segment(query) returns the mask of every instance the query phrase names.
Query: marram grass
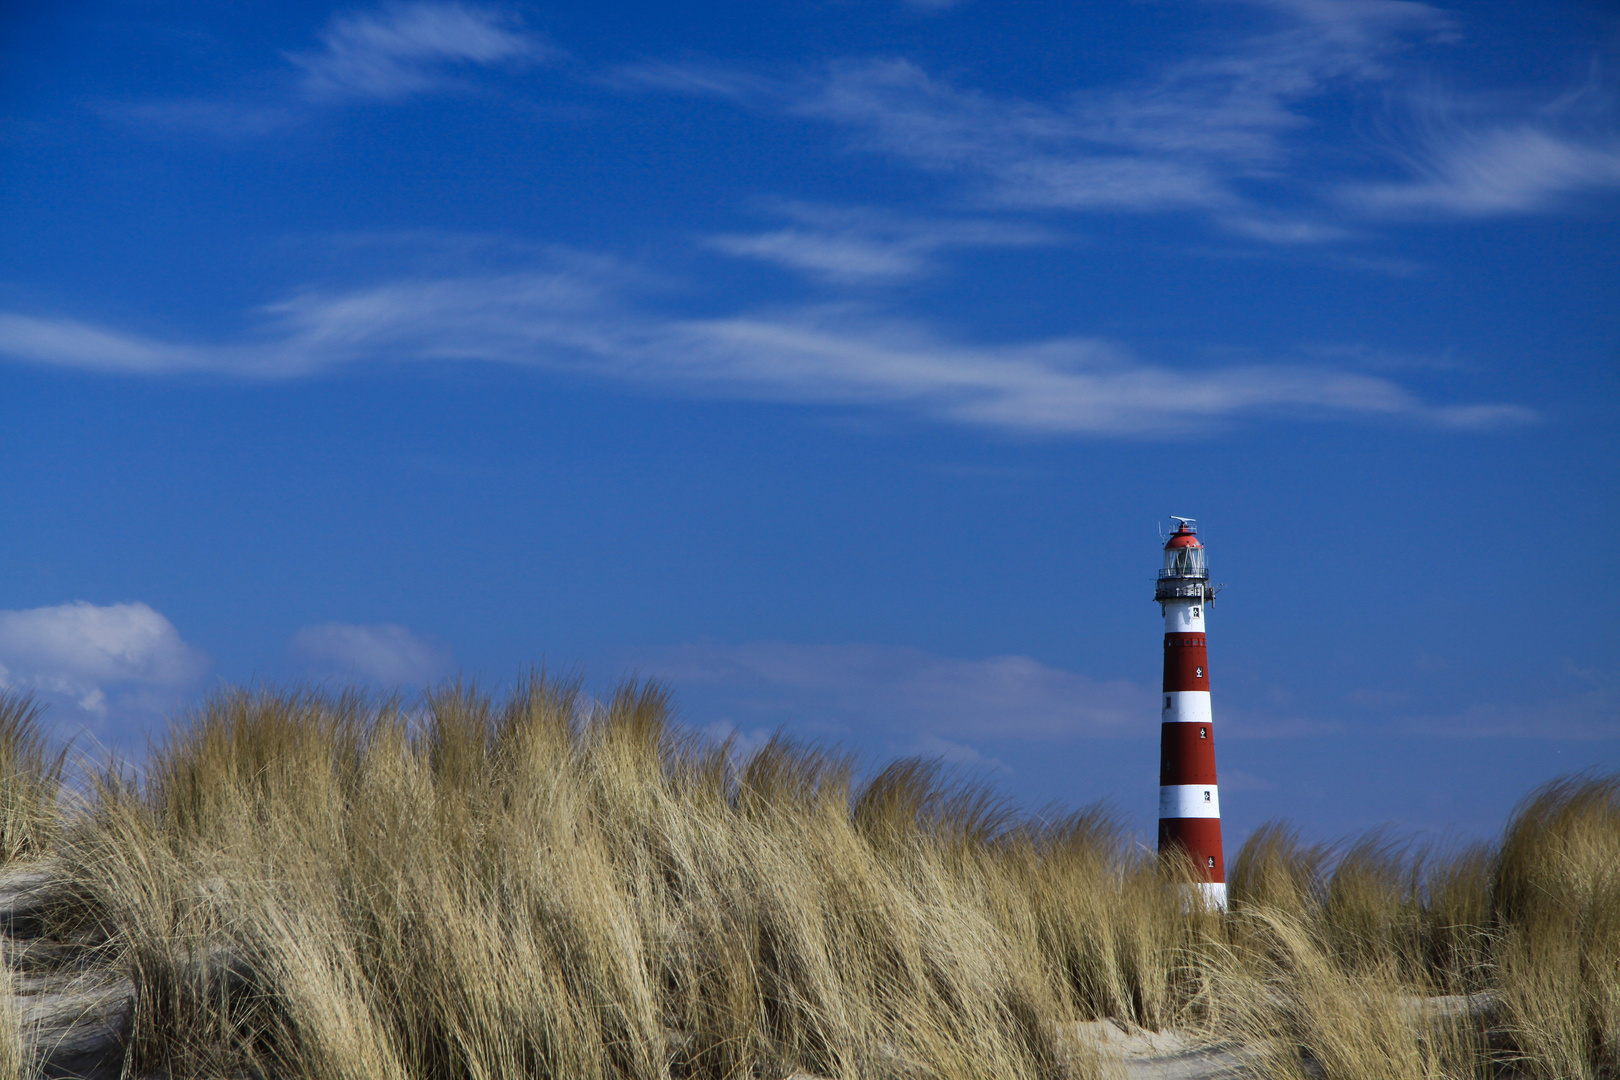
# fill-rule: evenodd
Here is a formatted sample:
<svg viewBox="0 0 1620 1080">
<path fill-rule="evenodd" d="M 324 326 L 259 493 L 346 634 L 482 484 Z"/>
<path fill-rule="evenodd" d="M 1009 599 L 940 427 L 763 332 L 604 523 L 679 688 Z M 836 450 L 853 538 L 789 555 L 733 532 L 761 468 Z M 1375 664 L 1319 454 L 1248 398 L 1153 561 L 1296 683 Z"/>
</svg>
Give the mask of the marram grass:
<svg viewBox="0 0 1620 1080">
<path fill-rule="evenodd" d="M 432 693 L 417 707 L 309 692 L 226 692 L 178 723 L 139 776 L 106 768 L 68 799 L 29 703 L 0 696 L 0 834 L 8 860 L 44 859 L 63 880 L 64 920 L 97 938 L 100 961 L 126 971 L 136 990 L 127 1075 L 347 1078 L 556 1078 L 1043 1077 L 1120 1075 L 1073 1022 L 1106 1019 L 1242 1048 L 1257 1075 L 1304 1078 L 1620 1077 L 1620 776 L 1574 778 L 1546 787 L 1520 807 L 1500 844 L 1440 854 L 1411 851 L 1375 834 L 1338 851 L 1304 846 L 1280 824 L 1260 829 L 1233 859 L 1229 915 L 1188 907 L 1177 876 L 1097 809 L 1037 825 L 926 762 L 905 760 L 858 784 L 848 757 L 779 739 L 746 756 L 673 727 L 660 689 L 627 685 L 605 704 L 587 702 L 573 686 L 537 679 L 500 701 L 459 686 Z M 19 1075 L 22 1059 L 13 1011 L 0 1018 L 0 1074 Z"/>
</svg>

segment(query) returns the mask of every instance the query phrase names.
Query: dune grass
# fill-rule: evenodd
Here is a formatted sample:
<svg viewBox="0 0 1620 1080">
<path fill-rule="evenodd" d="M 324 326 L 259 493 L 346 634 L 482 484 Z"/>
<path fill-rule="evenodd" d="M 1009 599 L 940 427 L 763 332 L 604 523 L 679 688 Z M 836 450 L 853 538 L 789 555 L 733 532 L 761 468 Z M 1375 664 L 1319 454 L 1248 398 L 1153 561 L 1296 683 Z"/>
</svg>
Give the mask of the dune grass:
<svg viewBox="0 0 1620 1080">
<path fill-rule="evenodd" d="M 72 803 L 56 799 L 60 762 L 45 753 L 36 713 L 0 697 L 0 760 L 14 762 L 3 795 L 9 858 L 49 857 L 63 881 L 64 919 L 97 931 L 104 960 L 127 971 L 136 989 L 131 1075 L 398 1078 L 493 1078 L 1006 1077 L 1107 1076 L 1114 1067 L 1072 1024 L 1102 1018 L 1244 1047 L 1261 1075 L 1329 1078 L 1620 1077 L 1620 777 L 1577 777 L 1545 787 L 1519 808 L 1499 845 L 1439 853 L 1410 850 L 1377 833 L 1337 851 L 1304 845 L 1280 824 L 1259 829 L 1232 861 L 1229 914 L 1189 904 L 1180 871 L 1132 842 L 1104 809 L 1035 822 L 925 761 L 904 760 L 859 783 L 849 757 L 779 739 L 743 756 L 672 726 L 662 691 L 630 684 L 602 704 L 541 678 L 500 700 L 451 686 L 414 705 L 305 692 L 226 692 L 177 724 L 140 775 L 104 769 Z"/>
<path fill-rule="evenodd" d="M 41 725 L 41 709 L 30 696 L 0 692 L 0 865 L 39 857 L 50 848 L 60 823 L 59 798 L 67 750 L 51 752 Z M 0 941 L 0 1080 L 19 1080 L 30 1073 L 14 992 L 14 979 L 4 943 Z"/>
<path fill-rule="evenodd" d="M 0 864 L 39 855 L 49 846 L 58 822 L 58 801 L 67 754 L 66 747 L 52 753 L 41 725 L 42 708 L 29 696 L 0 691 Z"/>
</svg>

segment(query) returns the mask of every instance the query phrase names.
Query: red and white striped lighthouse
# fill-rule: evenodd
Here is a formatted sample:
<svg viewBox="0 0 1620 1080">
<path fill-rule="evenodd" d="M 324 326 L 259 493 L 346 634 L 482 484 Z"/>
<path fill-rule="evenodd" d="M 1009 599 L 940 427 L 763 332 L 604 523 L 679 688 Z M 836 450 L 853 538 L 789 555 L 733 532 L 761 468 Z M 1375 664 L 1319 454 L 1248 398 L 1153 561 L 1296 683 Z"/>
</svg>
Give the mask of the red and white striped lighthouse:
<svg viewBox="0 0 1620 1080">
<path fill-rule="evenodd" d="M 1218 588 L 1210 584 L 1204 548 L 1197 537 L 1194 518 L 1172 518 L 1180 524 L 1165 545 L 1164 567 L 1159 571 L 1155 598 L 1162 606 L 1165 620 L 1158 845 L 1161 854 L 1180 848 L 1190 855 L 1200 876 L 1197 886 L 1209 907 L 1225 909 L 1226 893 L 1204 615 Z"/>
</svg>

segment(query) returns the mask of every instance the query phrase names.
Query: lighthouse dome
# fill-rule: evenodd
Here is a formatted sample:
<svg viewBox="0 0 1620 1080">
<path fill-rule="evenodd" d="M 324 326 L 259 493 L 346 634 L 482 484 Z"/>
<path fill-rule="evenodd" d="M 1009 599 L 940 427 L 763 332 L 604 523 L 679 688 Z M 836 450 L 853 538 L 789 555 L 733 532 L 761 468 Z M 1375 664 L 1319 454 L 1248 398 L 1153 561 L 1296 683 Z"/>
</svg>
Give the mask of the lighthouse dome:
<svg viewBox="0 0 1620 1080">
<path fill-rule="evenodd" d="M 1189 520 L 1178 519 L 1181 525 L 1170 537 L 1165 546 L 1164 571 L 1160 577 L 1207 577 L 1208 573 L 1203 546 L 1196 536 L 1194 527 Z"/>
</svg>

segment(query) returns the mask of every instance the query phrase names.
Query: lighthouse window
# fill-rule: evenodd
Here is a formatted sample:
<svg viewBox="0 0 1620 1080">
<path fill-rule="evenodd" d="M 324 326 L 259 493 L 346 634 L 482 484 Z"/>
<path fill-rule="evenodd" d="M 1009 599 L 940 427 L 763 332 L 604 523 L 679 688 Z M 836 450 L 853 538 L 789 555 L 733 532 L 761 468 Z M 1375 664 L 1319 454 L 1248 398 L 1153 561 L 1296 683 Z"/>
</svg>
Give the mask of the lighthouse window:
<svg viewBox="0 0 1620 1080">
<path fill-rule="evenodd" d="M 1211 802 L 1211 792 L 1207 790 L 1203 792 L 1203 801 L 1207 803 Z"/>
<path fill-rule="evenodd" d="M 1168 549 L 1165 554 L 1165 568 L 1168 573 L 1202 577 L 1206 571 L 1205 555 L 1202 548 L 1192 548 L 1183 547 Z"/>
<path fill-rule="evenodd" d="M 1207 739 L 1207 728 L 1201 726 L 1199 729 L 1199 739 Z"/>
<path fill-rule="evenodd" d="M 1200 607 L 1195 606 L 1191 608 L 1191 615 L 1197 618 L 1200 614 Z"/>
<path fill-rule="evenodd" d="M 1165 699 L 1164 709 L 1170 709 L 1172 704 L 1170 696 L 1166 696 Z"/>
<path fill-rule="evenodd" d="M 1209 856 L 1207 862 L 1207 867 L 1213 870 L 1215 863 L 1214 856 Z"/>
<path fill-rule="evenodd" d="M 1203 677 L 1203 668 L 1200 666 L 1195 667 L 1195 677 Z"/>
</svg>

